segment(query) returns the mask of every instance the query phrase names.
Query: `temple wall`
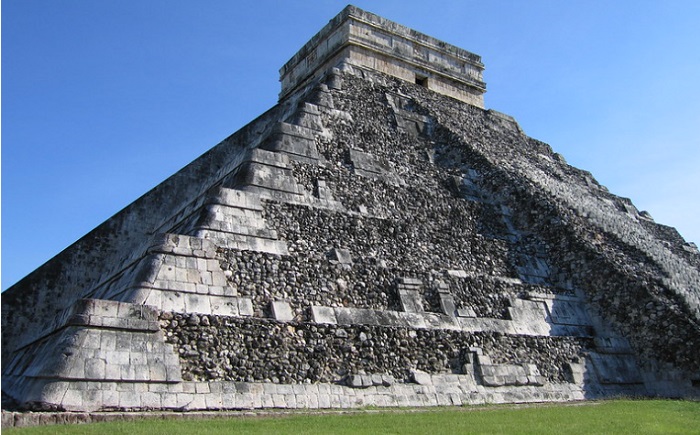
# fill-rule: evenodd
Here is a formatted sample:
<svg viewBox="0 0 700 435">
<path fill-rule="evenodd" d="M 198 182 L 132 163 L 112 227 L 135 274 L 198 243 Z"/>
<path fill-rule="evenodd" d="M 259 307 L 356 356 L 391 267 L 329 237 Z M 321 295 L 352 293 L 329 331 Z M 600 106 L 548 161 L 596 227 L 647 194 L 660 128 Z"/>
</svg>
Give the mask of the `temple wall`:
<svg viewBox="0 0 700 435">
<path fill-rule="evenodd" d="M 344 62 L 371 69 L 413 83 L 421 83 L 436 92 L 483 108 L 483 95 L 485 88 L 482 75 L 483 67 L 479 56 L 468 52 L 356 8 L 349 6 L 314 37 L 280 70 L 280 80 L 282 84 L 281 99 L 302 85 L 316 79 Z"/>
</svg>

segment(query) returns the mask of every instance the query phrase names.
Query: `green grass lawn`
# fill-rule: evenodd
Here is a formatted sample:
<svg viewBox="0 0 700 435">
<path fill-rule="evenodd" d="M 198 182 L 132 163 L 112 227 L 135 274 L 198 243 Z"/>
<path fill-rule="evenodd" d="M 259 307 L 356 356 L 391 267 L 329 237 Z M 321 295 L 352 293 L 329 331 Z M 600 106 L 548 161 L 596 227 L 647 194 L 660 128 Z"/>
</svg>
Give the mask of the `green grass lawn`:
<svg viewBox="0 0 700 435">
<path fill-rule="evenodd" d="M 548 434 L 615 434 L 624 433 L 645 434 L 700 433 L 700 402 L 661 400 L 616 400 L 581 404 L 547 405 L 517 407 L 512 405 L 477 407 L 423 409 L 416 412 L 411 410 L 371 411 L 349 414 L 308 415 L 295 413 L 271 417 L 252 417 L 203 420 L 172 420 L 150 419 L 128 422 L 101 423 L 78 425 L 60 425 L 2 430 L 7 434 L 161 434 L 229 434 L 233 433 L 254 434 L 454 434 L 459 433 Z"/>
</svg>

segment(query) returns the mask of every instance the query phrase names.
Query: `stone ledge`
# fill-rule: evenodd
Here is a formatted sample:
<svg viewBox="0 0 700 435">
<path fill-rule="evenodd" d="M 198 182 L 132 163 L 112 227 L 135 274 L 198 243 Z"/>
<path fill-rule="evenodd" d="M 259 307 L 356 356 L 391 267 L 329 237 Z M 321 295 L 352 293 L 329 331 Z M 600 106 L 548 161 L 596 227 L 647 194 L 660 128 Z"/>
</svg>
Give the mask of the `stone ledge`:
<svg viewBox="0 0 700 435">
<path fill-rule="evenodd" d="M 273 130 L 269 137 L 261 144 L 261 149 L 280 154 L 286 155 L 289 159 L 311 164 L 317 164 L 321 157 L 317 149 L 314 135 L 323 133 L 302 126 L 280 122 Z M 320 118 L 317 123 L 317 128 L 322 130 Z"/>
<path fill-rule="evenodd" d="M 234 249 L 244 251 L 250 251 L 263 252 L 278 255 L 288 255 L 288 250 L 286 242 L 282 240 L 278 240 L 254 236 L 247 236 L 235 233 L 205 229 L 197 229 L 196 235 L 209 238 L 216 241 L 218 245 L 224 248 Z"/>
<path fill-rule="evenodd" d="M 311 141 L 314 141 L 316 132 L 310 128 L 292 124 L 284 122 L 280 122 L 273 127 L 271 134 L 281 134 L 293 136 Z M 303 107 L 299 109 L 312 114 L 320 115 L 320 112 L 309 103 L 305 103 Z"/>
<path fill-rule="evenodd" d="M 237 317 L 242 316 L 253 316 L 252 299 L 244 297 L 239 297 L 233 294 L 227 295 L 206 294 L 194 293 L 176 290 L 154 288 L 150 290 L 145 302 L 157 306 L 163 311 L 216 315 Z"/>
<path fill-rule="evenodd" d="M 68 326 L 88 326 L 106 329 L 114 329 L 149 332 L 159 331 L 158 314 L 154 307 L 123 302 L 98 299 L 81 299 L 72 306 L 64 310 L 55 317 L 53 323 L 35 335 L 31 336 L 17 347 L 19 349 L 23 348 Z"/>
<path fill-rule="evenodd" d="M 216 193 L 211 195 L 206 203 L 217 204 L 249 210 L 259 211 L 263 210 L 260 199 L 255 195 L 251 195 L 239 190 L 221 187 Z"/>
<path fill-rule="evenodd" d="M 250 162 L 242 168 L 239 174 L 242 190 L 252 191 L 246 187 L 256 187 L 268 190 L 280 192 L 289 195 L 299 196 L 300 198 L 304 198 L 304 193 L 298 186 L 290 169 L 285 169 L 263 163 L 255 162 Z M 262 196 L 264 192 L 255 192 Z"/>
<path fill-rule="evenodd" d="M 516 394 L 520 403 L 584 400 L 585 396 L 581 387 L 573 384 L 548 384 L 543 386 L 487 387 L 476 385 L 470 380 L 459 380 L 472 376 L 462 375 L 430 375 L 430 385 L 392 383 L 387 377 L 368 375 L 360 376 L 353 380 L 364 383 L 361 388 L 336 384 L 280 384 L 219 381 L 215 382 L 141 383 L 130 384 L 131 388 L 118 388 L 119 383 L 101 382 L 99 390 L 89 388 L 93 382 L 62 382 L 57 392 L 61 398 L 59 405 L 65 409 L 88 413 L 106 409 L 115 411 L 124 410 L 139 412 L 150 409 L 158 409 L 166 411 L 193 411 L 275 409 L 350 409 L 370 406 L 385 407 L 424 407 L 492 404 L 512 402 Z M 96 398 L 95 393 L 103 393 L 102 397 Z"/>
<path fill-rule="evenodd" d="M 440 313 L 426 312 L 410 312 L 356 308 L 317 306 L 311 306 L 311 314 L 313 322 L 323 324 L 334 324 L 377 325 L 393 327 L 406 327 L 424 329 L 461 330 L 467 332 L 491 331 L 517 335 L 542 336 L 551 336 L 544 332 L 544 327 L 550 326 L 545 320 L 544 316 L 540 319 L 541 325 L 537 328 L 533 326 L 527 327 L 518 327 L 514 321 L 489 318 L 465 317 L 456 317 Z"/>
<path fill-rule="evenodd" d="M 282 169 L 290 169 L 289 158 L 286 154 L 278 153 L 260 148 L 256 148 L 250 150 L 246 155 L 241 164 L 242 166 L 248 163 L 259 163 L 265 165 Z"/>
<path fill-rule="evenodd" d="M 201 238 L 178 234 L 168 233 L 163 233 L 154 237 L 148 250 L 149 253 L 159 253 L 198 257 L 211 259 L 216 258 L 216 247 L 211 241 Z"/>
<path fill-rule="evenodd" d="M 284 403 L 281 398 L 262 409 L 248 410 L 177 411 L 132 411 L 128 412 L 118 411 L 78 412 L 26 412 L 2 411 L 2 428 L 35 426 L 61 424 L 82 424 L 119 421 L 137 421 L 149 419 L 194 420 L 271 417 L 302 415 L 340 415 L 386 413 L 401 413 L 432 412 L 431 408 L 415 409 L 395 409 L 387 408 L 379 410 L 371 409 L 347 409 L 331 408 L 329 401 L 321 403 L 310 409 L 284 409 L 278 405 Z M 463 406 L 469 403 L 459 404 L 457 395 L 451 395 L 454 405 L 439 405 L 445 409 L 451 409 L 458 411 L 471 412 L 475 410 Z M 600 403 L 592 400 L 582 401 L 576 399 L 572 401 L 553 404 L 558 407 L 563 406 L 595 406 Z M 511 409 L 517 409 L 549 406 L 546 402 L 514 403 Z M 480 406 L 478 410 L 502 409 L 504 406 L 500 405 Z"/>
</svg>

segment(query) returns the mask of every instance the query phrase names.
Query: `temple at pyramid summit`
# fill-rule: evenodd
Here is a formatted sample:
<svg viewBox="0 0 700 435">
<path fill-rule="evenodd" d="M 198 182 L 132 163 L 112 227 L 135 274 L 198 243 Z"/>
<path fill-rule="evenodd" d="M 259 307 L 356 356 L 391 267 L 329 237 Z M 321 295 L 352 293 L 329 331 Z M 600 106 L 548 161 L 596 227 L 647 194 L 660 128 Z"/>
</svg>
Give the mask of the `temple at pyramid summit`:
<svg viewBox="0 0 700 435">
<path fill-rule="evenodd" d="M 696 246 L 598 183 L 591 173 L 571 166 L 547 144 L 527 136 L 512 117 L 484 107 L 483 63 L 480 56 L 349 5 L 294 55 L 280 70 L 281 94 L 276 105 L 132 203 L 2 294 L 2 396 L 4 409 L 88 411 L 131 410 L 214 410 L 268 408 L 332 408 L 460 405 L 490 403 L 571 401 L 618 396 L 700 397 L 700 254 Z"/>
</svg>

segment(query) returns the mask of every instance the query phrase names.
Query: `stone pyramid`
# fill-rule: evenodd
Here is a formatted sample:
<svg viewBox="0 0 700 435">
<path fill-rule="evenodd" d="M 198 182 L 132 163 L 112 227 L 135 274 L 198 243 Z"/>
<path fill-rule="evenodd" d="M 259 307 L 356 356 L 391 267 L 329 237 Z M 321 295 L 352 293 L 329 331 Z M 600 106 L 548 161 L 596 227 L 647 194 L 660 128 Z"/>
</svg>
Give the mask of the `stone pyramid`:
<svg viewBox="0 0 700 435">
<path fill-rule="evenodd" d="M 546 144 L 526 136 L 512 117 L 484 107 L 481 57 L 349 5 L 281 68 L 282 93 L 278 104 L 83 237 L 2 295 L 2 388 L 4 404 L 26 409 L 94 410 L 292 408 L 341 408 L 365 406 L 422 406 L 514 402 L 578 400 L 624 394 L 700 397 L 700 253 L 672 228 L 656 223 L 627 199 L 613 195 L 589 173 L 570 166 Z"/>
</svg>

